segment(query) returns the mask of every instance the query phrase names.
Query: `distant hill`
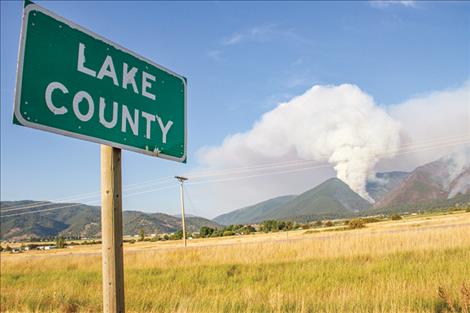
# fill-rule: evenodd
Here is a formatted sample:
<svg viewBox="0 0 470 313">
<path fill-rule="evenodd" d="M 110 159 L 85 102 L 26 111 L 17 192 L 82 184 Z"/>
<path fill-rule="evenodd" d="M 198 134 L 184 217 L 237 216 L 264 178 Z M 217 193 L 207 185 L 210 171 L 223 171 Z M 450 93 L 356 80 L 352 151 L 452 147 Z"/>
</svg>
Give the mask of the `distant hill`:
<svg viewBox="0 0 470 313">
<path fill-rule="evenodd" d="M 356 212 L 359 212 L 372 206 L 371 204 L 352 190 L 348 185 L 339 179 L 335 178 L 331 178 L 317 186 L 297 196 L 281 207 L 278 207 L 273 213 L 272 218 L 277 219 L 283 219 L 298 220 L 297 216 L 304 220 L 307 216 L 312 219 L 328 217 L 330 218 L 348 216 Z"/>
<path fill-rule="evenodd" d="M 69 203 L 58 203 L 31 201 L 2 201 L 0 204 L 0 212 L 2 212 L 2 216 L 24 212 L 32 210 L 37 211 L 41 210 L 43 212 L 32 214 L 27 214 L 1 218 L 1 230 L 0 235 L 2 239 L 25 239 L 33 237 L 47 237 L 60 235 L 71 236 L 79 236 L 89 238 L 100 237 L 101 224 L 100 213 L 100 207 Z M 135 211 L 123 211 L 123 217 L 124 235 L 137 235 L 142 228 L 146 234 L 157 233 L 167 233 L 174 232 L 181 229 L 181 218 L 161 213 L 147 213 Z M 199 217 L 192 216 L 186 218 L 187 231 L 197 231 L 203 226 L 207 226 L 215 228 L 222 226 L 210 220 Z M 23 207 L 32 206 L 23 210 L 8 211 L 14 208 Z M 65 207 L 62 209 L 55 209 L 60 207 Z"/>
<path fill-rule="evenodd" d="M 470 152 L 448 156 L 422 166 L 418 167 L 375 204 L 373 208 L 395 208 L 399 207 L 408 208 L 412 208 L 420 205 L 436 203 L 443 203 L 459 195 L 464 195 L 470 193 Z"/>
<path fill-rule="evenodd" d="M 215 218 L 214 221 L 223 224 L 255 223 L 270 219 L 278 219 L 303 221 L 307 219 L 312 219 L 328 217 L 330 218 L 348 216 L 371 207 L 371 204 L 349 188 L 349 186 L 337 178 L 331 178 L 312 189 L 297 196 L 287 196 L 271 199 L 252 206 L 236 210 L 222 215 Z"/>
<path fill-rule="evenodd" d="M 316 187 L 298 196 L 285 196 L 275 198 L 221 215 L 213 220 L 224 225 L 235 224 L 256 223 L 270 219 L 292 220 L 302 222 L 320 219 L 345 218 L 377 214 L 389 214 L 395 212 L 409 212 L 447 207 L 470 202 L 470 148 L 421 166 L 410 172 L 395 171 L 391 172 L 377 173 L 375 179 L 367 181 L 366 189 L 370 196 L 376 201 L 374 206 L 350 189 L 348 185 L 336 178 L 329 179 Z"/>
<path fill-rule="evenodd" d="M 429 201 L 414 203 L 416 204 L 406 204 L 388 207 L 372 207 L 362 212 L 362 216 L 371 215 L 383 214 L 390 215 L 396 213 L 407 213 L 427 211 L 433 211 L 451 207 L 470 207 L 470 193 L 466 194 L 459 194 L 449 199 L 437 199 Z"/>
<path fill-rule="evenodd" d="M 235 210 L 228 213 L 224 214 L 218 216 L 213 219 L 217 223 L 225 225 L 236 224 L 246 224 L 259 222 L 264 220 L 271 215 L 274 210 L 283 205 L 287 202 L 291 200 L 296 196 L 292 195 L 287 195 L 278 197 L 261 202 L 254 205 Z"/>
<path fill-rule="evenodd" d="M 186 218 L 189 217 L 197 217 L 197 216 L 193 214 L 189 214 L 185 212 L 185 216 Z M 181 218 L 182 215 L 181 214 L 173 214 L 172 216 L 182 219 Z"/>
</svg>

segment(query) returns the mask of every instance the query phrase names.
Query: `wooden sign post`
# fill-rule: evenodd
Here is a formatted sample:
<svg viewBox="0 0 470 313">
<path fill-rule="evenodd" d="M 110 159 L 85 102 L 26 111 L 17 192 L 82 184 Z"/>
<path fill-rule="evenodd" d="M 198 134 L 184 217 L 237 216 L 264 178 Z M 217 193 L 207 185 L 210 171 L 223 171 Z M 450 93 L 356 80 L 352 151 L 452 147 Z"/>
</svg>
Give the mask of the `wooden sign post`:
<svg viewBox="0 0 470 313">
<path fill-rule="evenodd" d="M 101 145 L 101 190 L 102 198 L 101 213 L 102 235 L 102 252 L 103 296 L 103 313 L 124 313 L 124 283 L 123 262 L 122 199 L 121 160 L 121 149 L 111 147 L 105 145 Z"/>
</svg>

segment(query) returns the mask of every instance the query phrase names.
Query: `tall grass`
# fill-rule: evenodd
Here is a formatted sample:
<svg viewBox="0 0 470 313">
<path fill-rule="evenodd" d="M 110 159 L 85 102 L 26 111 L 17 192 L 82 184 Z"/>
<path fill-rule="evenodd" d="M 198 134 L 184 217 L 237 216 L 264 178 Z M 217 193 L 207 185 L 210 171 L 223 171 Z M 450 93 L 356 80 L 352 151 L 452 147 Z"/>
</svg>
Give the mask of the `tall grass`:
<svg viewBox="0 0 470 313">
<path fill-rule="evenodd" d="M 183 249 L 158 249 L 150 251 L 125 253 L 126 308 L 128 312 L 342 312 L 442 312 L 449 309 L 445 299 L 439 296 L 438 290 L 445 290 L 448 299 L 459 299 L 460 286 L 464 283 L 470 286 L 470 227 L 420 229 L 415 227 L 399 233 L 373 231 L 365 229 L 309 236 L 302 240 L 275 242 L 258 242 L 225 246 L 212 246 Z M 34 257 L 20 256 L 1 257 L 1 312 L 101 312 L 101 267 L 99 255 L 73 255 Z"/>
</svg>

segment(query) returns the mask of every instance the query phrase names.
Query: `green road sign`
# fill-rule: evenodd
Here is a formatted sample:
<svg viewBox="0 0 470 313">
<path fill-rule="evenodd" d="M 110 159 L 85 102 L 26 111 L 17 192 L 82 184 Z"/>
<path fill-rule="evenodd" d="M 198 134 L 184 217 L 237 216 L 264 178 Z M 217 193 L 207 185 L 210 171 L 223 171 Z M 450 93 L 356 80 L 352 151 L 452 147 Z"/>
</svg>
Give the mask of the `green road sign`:
<svg viewBox="0 0 470 313">
<path fill-rule="evenodd" d="M 182 162 L 186 162 L 186 79 L 181 76 L 46 10 L 32 3 L 25 6 L 20 44 L 14 112 L 14 123 L 26 126 L 164 158 Z"/>
</svg>

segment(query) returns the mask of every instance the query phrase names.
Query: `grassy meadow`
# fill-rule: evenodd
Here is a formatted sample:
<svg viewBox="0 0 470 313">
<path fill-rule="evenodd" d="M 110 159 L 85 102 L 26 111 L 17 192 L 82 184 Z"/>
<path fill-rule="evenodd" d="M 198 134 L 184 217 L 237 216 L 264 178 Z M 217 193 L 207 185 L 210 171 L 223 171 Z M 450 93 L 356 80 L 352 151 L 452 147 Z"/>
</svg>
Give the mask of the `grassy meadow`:
<svg viewBox="0 0 470 313">
<path fill-rule="evenodd" d="M 226 238 L 201 239 L 190 241 L 187 249 L 181 247 L 181 241 L 169 242 L 144 242 L 125 246 L 125 292 L 127 312 L 356 312 L 469 312 L 470 296 L 470 213 L 449 214 L 412 217 L 397 221 L 390 221 L 368 224 L 366 228 L 346 231 L 322 231 L 314 232 L 302 230 L 286 233 L 261 234 Z M 50 251 L 37 251 L 18 254 L 1 254 L 1 312 L 101 312 L 101 260 L 98 246 Z"/>
</svg>

